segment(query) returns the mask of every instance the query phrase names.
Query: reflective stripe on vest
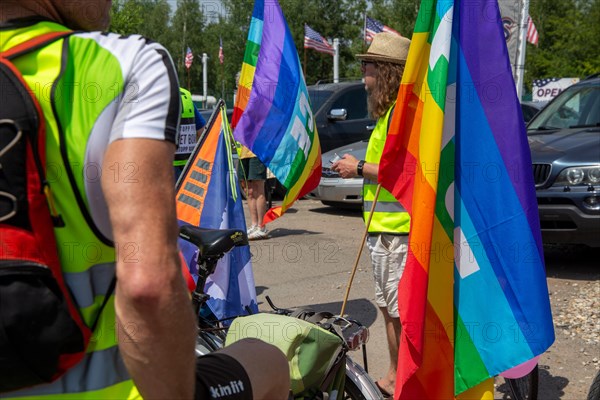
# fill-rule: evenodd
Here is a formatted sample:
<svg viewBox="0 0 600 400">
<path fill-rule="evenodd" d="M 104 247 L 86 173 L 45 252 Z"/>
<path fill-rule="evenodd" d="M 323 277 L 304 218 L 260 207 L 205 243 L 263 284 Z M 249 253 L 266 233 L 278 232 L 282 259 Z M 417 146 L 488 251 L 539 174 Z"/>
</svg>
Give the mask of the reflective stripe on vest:
<svg viewBox="0 0 600 400">
<path fill-rule="evenodd" d="M 177 148 L 175 156 L 174 166 L 181 166 L 186 164 L 187 160 L 192 153 L 196 143 L 196 129 L 194 107 L 190 92 L 185 89 L 180 88 L 181 99 L 182 103 L 181 114 L 180 127 L 177 140 Z"/>
<path fill-rule="evenodd" d="M 410 224 L 410 218 L 408 213 L 391 193 L 385 189 L 381 188 L 369 227 L 369 233 L 378 233 L 382 232 L 391 233 L 405 234 L 409 232 Z M 388 110 L 383 118 L 379 118 L 369 140 L 365 161 L 369 163 L 379 164 L 387 135 L 388 124 L 393 104 Z M 377 187 L 377 183 L 365 178 L 363 181 L 363 212 L 364 220 L 367 221 L 374 201 Z"/>
<path fill-rule="evenodd" d="M 47 175 L 52 186 L 56 208 L 63 219 L 67 228 L 54 228 L 57 246 L 65 280 L 73 295 L 86 324 L 90 326 L 97 317 L 109 284 L 114 275 L 115 249 L 101 240 L 87 222 L 75 196 L 76 191 L 83 197 L 83 207 L 87 207 L 86 185 L 93 180 L 86 172 L 84 162 L 89 138 L 104 110 L 123 94 L 123 90 L 104 90 L 96 102 L 80 101 L 73 107 L 64 107 L 65 98 L 76 100 L 82 96 L 65 96 L 75 87 L 72 82 L 93 82 L 99 88 L 125 88 L 121 67 L 118 59 L 94 40 L 81 36 L 74 35 L 69 37 L 67 46 L 63 46 L 65 41 L 61 40 L 17 59 L 14 64 L 22 71 L 25 80 L 40 103 L 46 124 L 47 154 Z M 96 329 L 88 346 L 85 359 L 54 383 L 3 395 L 3 399 L 33 396 L 37 399 L 139 398 L 139 394 L 125 369 L 118 350 L 115 323 L 114 296 L 111 296 L 101 315 Z M 66 29 L 55 23 L 41 22 L 32 27 L 15 29 L 15 43 L 23 38 Z M 82 118 L 72 118 L 72 111 L 76 109 Z M 40 87 L 52 89 L 50 95 L 45 91 L 35 90 Z M 77 68 L 83 60 L 88 63 L 85 69 Z M 10 37 L 13 32 L 3 30 L 3 37 Z M 90 59 L 102 59 L 103 63 L 89 63 Z M 132 250 L 122 243 L 122 247 L 129 255 Z M 73 170 L 72 179 L 65 173 L 68 169 Z M 39 67 L 32 70 L 31 65 Z"/>
<path fill-rule="evenodd" d="M 87 354 L 82 361 L 72 368 L 64 378 L 51 384 L 40 387 L 34 387 L 25 389 L 14 393 L 21 397 L 35 397 L 54 394 L 58 395 L 73 394 L 77 393 L 79 395 L 83 392 L 89 392 L 101 390 L 111 385 L 129 380 L 129 375 L 123 361 L 119 355 L 117 346 L 108 349 Z M 114 366 L 104 373 L 93 376 L 88 376 L 86 371 L 106 367 L 106 365 Z"/>
</svg>

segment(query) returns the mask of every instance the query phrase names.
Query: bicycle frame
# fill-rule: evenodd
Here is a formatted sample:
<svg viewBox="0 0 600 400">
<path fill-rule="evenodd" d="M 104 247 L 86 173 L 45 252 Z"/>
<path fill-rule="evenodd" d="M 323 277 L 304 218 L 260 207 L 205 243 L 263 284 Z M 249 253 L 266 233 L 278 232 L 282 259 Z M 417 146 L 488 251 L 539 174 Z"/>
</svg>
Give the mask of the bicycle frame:
<svg viewBox="0 0 600 400">
<path fill-rule="evenodd" d="M 212 231 L 211 244 L 206 246 L 214 253 L 208 256 L 204 254 L 201 247 L 197 259 L 198 277 L 195 288 L 192 294 L 192 304 L 198 320 L 199 330 L 196 340 L 196 347 L 195 352 L 198 357 L 217 350 L 223 347 L 225 342 L 225 328 L 220 324 L 224 321 L 202 315 L 202 308 L 210 297 L 204 290 L 207 279 L 215 270 L 219 259 L 235 245 L 245 244 L 241 241 L 225 243 L 226 234 L 221 235 Z M 375 383 L 368 374 L 366 368 L 367 364 L 366 345 L 368 338 L 368 329 L 357 321 L 337 316 L 335 320 L 346 325 L 340 328 L 343 332 L 351 327 L 355 328 L 354 332 L 344 336 L 345 351 L 356 350 L 361 346 L 363 350 L 363 360 L 365 368 L 356 363 L 347 355 L 346 360 L 346 380 L 350 379 L 366 399 L 378 400 L 383 398 Z M 195 232 L 179 233 L 181 237 L 197 245 L 203 238 L 196 237 L 192 238 L 191 233 L 201 236 L 201 229 L 191 228 Z M 276 313 L 285 313 L 290 314 L 291 310 L 277 308 L 272 302 L 268 296 L 265 296 L 268 302 Z M 217 247 L 223 252 L 215 252 Z"/>
</svg>

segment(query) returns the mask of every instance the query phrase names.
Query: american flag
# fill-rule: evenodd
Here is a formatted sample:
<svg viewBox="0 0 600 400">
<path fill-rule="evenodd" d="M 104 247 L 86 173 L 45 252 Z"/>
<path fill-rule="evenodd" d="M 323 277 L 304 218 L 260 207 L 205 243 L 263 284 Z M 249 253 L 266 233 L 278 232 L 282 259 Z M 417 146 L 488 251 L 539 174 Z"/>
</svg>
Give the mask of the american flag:
<svg viewBox="0 0 600 400">
<path fill-rule="evenodd" d="M 365 41 L 368 45 L 371 43 L 375 34 L 382 32 L 388 32 L 396 34 L 401 36 L 401 34 L 395 30 L 387 26 L 380 22 L 365 15 L 364 34 Z"/>
<path fill-rule="evenodd" d="M 314 49 L 319 52 L 326 53 L 331 55 L 335 55 L 335 49 L 330 45 L 328 41 L 324 38 L 317 32 L 305 24 L 304 48 L 310 48 Z"/>
<path fill-rule="evenodd" d="M 224 57 L 223 46 L 222 39 L 220 36 L 219 58 L 220 64 L 223 64 L 224 62 Z"/>
<path fill-rule="evenodd" d="M 538 33 L 534 23 L 531 17 L 532 16 L 528 16 L 527 29 L 527 41 L 537 46 L 538 44 Z"/>
<path fill-rule="evenodd" d="M 185 57 L 185 66 L 188 70 L 191 66 L 193 61 L 193 54 L 190 48 L 188 46 L 187 51 Z"/>
</svg>

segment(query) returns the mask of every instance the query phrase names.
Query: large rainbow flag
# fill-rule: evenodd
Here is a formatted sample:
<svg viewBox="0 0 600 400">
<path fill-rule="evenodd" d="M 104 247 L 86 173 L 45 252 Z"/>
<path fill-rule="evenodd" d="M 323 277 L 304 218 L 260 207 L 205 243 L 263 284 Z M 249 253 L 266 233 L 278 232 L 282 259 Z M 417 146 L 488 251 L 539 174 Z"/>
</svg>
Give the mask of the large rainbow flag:
<svg viewBox="0 0 600 400">
<path fill-rule="evenodd" d="M 554 337 L 529 149 L 503 35 L 502 24 L 496 0 L 422 0 L 395 111 L 380 166 L 379 181 L 392 192 L 412 215 L 408 262 L 399 286 L 400 315 L 402 323 L 396 398 L 411 399 L 493 398 L 492 377 L 534 359 L 552 344 Z"/>
<path fill-rule="evenodd" d="M 224 105 L 221 100 L 217 109 L 209 121 L 204 135 L 197 144 L 177 184 L 176 199 L 177 215 L 180 225 L 187 224 L 214 229 L 239 229 L 246 232 L 246 225 L 238 181 L 232 158 L 231 132 L 226 118 Z M 206 282 L 205 290 L 211 297 L 207 304 L 218 318 L 225 318 L 247 314 L 246 307 L 258 313 L 255 287 L 249 245 L 235 248 L 219 260 L 215 271 Z M 198 273 L 196 263 L 197 247 L 180 238 L 179 246 L 192 277 L 197 281 Z"/>
<path fill-rule="evenodd" d="M 256 0 L 252 16 L 232 121 L 235 138 L 254 153 L 273 173 L 281 184 L 287 189 L 287 193 L 281 205 L 269 209 L 263 221 L 267 223 L 279 217 L 292 205 L 294 201 L 308 193 L 318 185 L 321 175 L 321 160 L 319 140 L 307 90 L 293 38 L 277 0 Z"/>
</svg>

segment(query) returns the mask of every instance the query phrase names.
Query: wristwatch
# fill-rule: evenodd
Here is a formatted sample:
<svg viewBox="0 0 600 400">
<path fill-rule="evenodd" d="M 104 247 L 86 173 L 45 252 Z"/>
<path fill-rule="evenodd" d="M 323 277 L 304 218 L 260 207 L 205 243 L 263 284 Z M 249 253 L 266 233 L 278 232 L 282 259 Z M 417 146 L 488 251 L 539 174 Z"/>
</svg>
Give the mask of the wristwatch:
<svg viewBox="0 0 600 400">
<path fill-rule="evenodd" d="M 365 160 L 360 160 L 357 165 L 357 175 L 359 176 L 363 176 L 363 170 L 365 162 Z"/>
</svg>

